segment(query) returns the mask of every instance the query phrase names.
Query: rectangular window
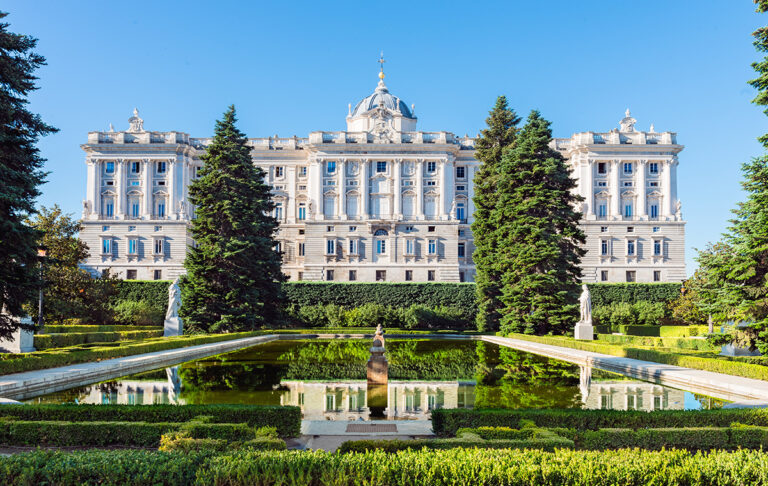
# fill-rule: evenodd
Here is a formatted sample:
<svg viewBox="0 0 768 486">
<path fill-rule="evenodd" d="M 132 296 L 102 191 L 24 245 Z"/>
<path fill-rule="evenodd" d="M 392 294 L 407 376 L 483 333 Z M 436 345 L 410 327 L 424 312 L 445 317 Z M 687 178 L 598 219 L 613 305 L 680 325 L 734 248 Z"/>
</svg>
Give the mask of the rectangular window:
<svg viewBox="0 0 768 486">
<path fill-rule="evenodd" d="M 166 162 L 164 161 L 161 161 L 157 162 L 157 172 L 158 174 L 162 174 L 166 172 Z"/>
<path fill-rule="evenodd" d="M 430 281 L 435 281 L 435 271 L 433 270 L 428 270 L 427 280 Z"/>
<path fill-rule="evenodd" d="M 627 256 L 634 256 L 635 254 L 635 241 L 633 240 L 627 240 Z"/>
<path fill-rule="evenodd" d="M 460 271 L 459 274 L 460 282 L 462 282 L 462 283 L 466 281 L 465 278 L 465 273 L 464 271 Z"/>
<path fill-rule="evenodd" d="M 165 202 L 163 201 L 164 202 L 159 202 L 157 208 L 157 216 L 161 218 L 165 217 Z"/>
<path fill-rule="evenodd" d="M 377 161 L 376 166 L 376 172 L 378 173 L 382 173 L 386 172 L 387 168 L 387 162 L 385 161 Z"/>
<path fill-rule="evenodd" d="M 140 213 L 140 205 L 138 201 L 134 201 L 131 205 L 131 213 L 132 217 L 136 218 L 139 217 Z"/>
<path fill-rule="evenodd" d="M 128 269 L 126 272 L 126 279 L 129 280 L 136 280 L 137 278 L 137 270 L 133 269 Z"/>
<path fill-rule="evenodd" d="M 102 241 L 102 254 L 111 254 L 112 252 L 112 242 L 111 238 L 104 238 Z"/>
<path fill-rule="evenodd" d="M 303 271 L 302 273 L 301 271 L 297 273 L 297 280 L 301 281 L 302 279 L 303 281 Z"/>
<path fill-rule="evenodd" d="M 349 226 L 349 227 L 348 231 L 351 232 L 355 232 L 357 231 L 357 227 L 355 226 Z"/>
<path fill-rule="evenodd" d="M 651 231 L 655 233 L 660 231 L 660 227 L 653 227 Z"/>
<path fill-rule="evenodd" d="M 602 218 L 606 218 L 607 216 L 607 205 L 604 203 L 600 203 L 598 207 L 598 217 Z"/>
<path fill-rule="evenodd" d="M 336 171 L 336 161 L 327 161 L 326 166 L 327 174 L 334 174 Z"/>
<path fill-rule="evenodd" d="M 465 178 L 465 167 L 461 166 L 460 167 L 456 167 L 456 177 L 457 179 L 461 179 Z"/>
<path fill-rule="evenodd" d="M 130 186 L 140 186 L 140 181 L 130 181 Z"/>
<path fill-rule="evenodd" d="M 306 177 L 307 173 L 307 168 L 306 166 L 302 166 L 301 168 L 300 166 L 299 173 L 300 177 Z"/>
<path fill-rule="evenodd" d="M 631 227 L 627 227 L 627 233 L 633 233 L 634 231 L 634 227 L 630 226 Z"/>
<path fill-rule="evenodd" d="M 608 271 L 606 270 L 601 270 L 601 281 L 606 282 L 604 281 L 608 281 Z"/>
<path fill-rule="evenodd" d="M 378 239 L 376 241 L 376 253 L 379 254 L 385 254 L 386 252 L 386 240 Z"/>
<path fill-rule="evenodd" d="M 426 182 L 426 186 L 436 186 L 436 181 L 432 180 L 427 180 Z"/>
<path fill-rule="evenodd" d="M 412 238 L 407 238 L 405 244 L 405 254 L 408 255 L 414 255 L 415 253 L 415 242 Z"/>
<path fill-rule="evenodd" d="M 153 279 L 156 280 L 162 280 L 162 270 L 157 269 L 153 271 Z"/>
<path fill-rule="evenodd" d="M 657 219 L 658 217 L 658 205 L 656 204 L 652 204 L 650 207 L 650 217 L 653 219 Z"/>
<path fill-rule="evenodd" d="M 115 172 L 115 163 L 112 161 L 107 161 L 105 165 L 105 171 L 107 174 L 111 174 Z"/>
<path fill-rule="evenodd" d="M 460 237 L 464 237 L 465 235 L 465 230 L 463 229 L 459 229 L 458 232 L 458 236 Z"/>
<path fill-rule="evenodd" d="M 278 178 L 282 178 L 284 175 L 284 168 L 281 166 L 276 166 L 275 169 L 275 177 Z"/>
<path fill-rule="evenodd" d="M 624 187 L 633 187 L 633 182 L 631 181 L 625 181 L 623 184 Z"/>
<path fill-rule="evenodd" d="M 662 241 L 658 239 L 656 239 L 653 244 L 654 246 L 654 256 L 658 256 L 662 255 Z"/>
<path fill-rule="evenodd" d="M 306 218 L 306 208 L 304 204 L 300 204 L 298 210 L 298 220 L 305 220 Z"/>
<path fill-rule="evenodd" d="M 280 253 L 282 252 L 282 244 L 281 242 L 277 242 L 274 247 L 275 252 Z"/>
<path fill-rule="evenodd" d="M 427 172 L 436 172 L 436 162 L 434 161 L 428 161 L 427 164 Z"/>
<path fill-rule="evenodd" d="M 358 253 L 358 240 L 354 238 L 349 240 L 349 254 L 352 255 L 357 255 Z"/>
<path fill-rule="evenodd" d="M 601 253 L 599 253 L 603 256 L 607 256 L 609 253 L 609 241 L 604 239 L 602 240 L 601 241 L 601 247 L 600 245 Z"/>
<path fill-rule="evenodd" d="M 630 203 L 626 203 L 624 207 L 624 217 L 628 217 L 626 218 L 632 217 L 632 204 Z"/>
<path fill-rule="evenodd" d="M 458 244 L 457 251 L 459 259 L 460 258 L 464 258 L 465 256 L 465 243 L 461 242 L 459 243 Z"/>
<path fill-rule="evenodd" d="M 656 181 L 651 181 L 650 183 L 649 181 L 649 186 L 652 187 L 658 187 L 659 185 L 660 184 Z"/>
<path fill-rule="evenodd" d="M 334 279 L 334 270 L 326 270 L 326 280 L 329 281 L 333 281 Z"/>
<path fill-rule="evenodd" d="M 428 232 L 435 232 L 435 228 L 437 227 L 433 226 L 428 226 Z"/>
<path fill-rule="evenodd" d="M 456 187 L 456 191 L 464 191 L 466 190 L 466 186 L 464 185 L 457 185 Z"/>
<path fill-rule="evenodd" d="M 298 244 L 298 252 L 299 256 L 305 256 L 305 242 L 304 244 L 303 242 Z"/>
<path fill-rule="evenodd" d="M 598 186 L 596 187 L 607 187 L 607 182 L 605 181 L 597 181 L 596 185 Z"/>
<path fill-rule="evenodd" d="M 411 270 L 406 270 L 405 273 L 405 281 L 412 281 L 413 279 L 413 271 Z"/>
<path fill-rule="evenodd" d="M 437 252 L 437 240 L 433 239 L 429 239 L 428 242 L 428 253 L 431 255 L 435 255 Z"/>
<path fill-rule="evenodd" d="M 136 229 L 137 227 L 133 225 L 129 225 L 131 226 L 128 226 L 128 230 L 129 232 L 133 232 L 137 230 Z"/>
<path fill-rule="evenodd" d="M 326 227 L 326 231 L 329 232 L 333 232 L 334 230 L 334 226 L 330 225 Z"/>
<path fill-rule="evenodd" d="M 105 212 L 107 217 L 113 217 L 114 215 L 114 204 L 111 200 L 106 203 Z"/>
<path fill-rule="evenodd" d="M 606 174 L 607 172 L 607 164 L 604 162 L 598 162 L 597 167 L 598 165 L 597 170 L 598 174 Z"/>
<path fill-rule="evenodd" d="M 634 271 L 626 271 L 626 282 L 636 282 L 636 272 Z"/>
<path fill-rule="evenodd" d="M 384 270 L 378 270 L 376 271 L 375 280 L 378 281 L 386 281 L 386 271 Z"/>
<path fill-rule="evenodd" d="M 102 231 L 105 232 L 109 231 L 110 227 L 105 225 L 106 226 L 102 226 Z"/>
<path fill-rule="evenodd" d="M 600 232 L 603 233 L 609 232 L 608 231 L 608 227 L 604 226 L 601 226 L 600 228 Z"/>
<path fill-rule="evenodd" d="M 649 170 L 650 174 L 658 174 L 659 170 L 658 169 L 658 163 L 654 162 L 651 162 L 649 165 Z"/>
<path fill-rule="evenodd" d="M 326 240 L 326 254 L 329 255 L 334 255 L 336 252 L 336 244 L 335 240 L 331 239 L 327 239 L 329 240 Z"/>
<path fill-rule="evenodd" d="M 283 217 L 283 210 L 282 203 L 276 203 L 274 211 L 275 219 L 279 220 L 277 221 L 282 221 Z"/>
<path fill-rule="evenodd" d="M 414 226 L 412 225 L 406 225 L 405 228 L 405 232 L 413 232 L 414 230 Z"/>
<path fill-rule="evenodd" d="M 659 270 L 655 270 L 653 273 L 653 281 L 656 282 L 660 282 L 661 280 L 661 271 Z"/>
<path fill-rule="evenodd" d="M 131 173 L 136 174 L 140 173 L 140 163 L 138 162 L 131 162 Z"/>
<path fill-rule="evenodd" d="M 630 162 L 625 162 L 623 165 L 623 172 L 628 175 L 633 173 L 633 164 Z"/>
<path fill-rule="evenodd" d="M 348 279 L 350 281 L 356 281 L 357 279 L 357 274 L 356 270 L 349 270 Z"/>
<path fill-rule="evenodd" d="M 164 252 L 164 240 L 161 238 L 155 238 L 154 241 L 153 250 L 155 255 L 162 255 Z"/>
<path fill-rule="evenodd" d="M 131 239 L 128 239 L 128 254 L 131 255 L 136 255 L 138 252 L 138 243 L 137 239 L 133 238 L 129 238 Z"/>
<path fill-rule="evenodd" d="M 462 222 L 466 221 L 465 220 L 465 207 L 464 203 L 458 203 L 456 209 L 456 219 Z"/>
</svg>

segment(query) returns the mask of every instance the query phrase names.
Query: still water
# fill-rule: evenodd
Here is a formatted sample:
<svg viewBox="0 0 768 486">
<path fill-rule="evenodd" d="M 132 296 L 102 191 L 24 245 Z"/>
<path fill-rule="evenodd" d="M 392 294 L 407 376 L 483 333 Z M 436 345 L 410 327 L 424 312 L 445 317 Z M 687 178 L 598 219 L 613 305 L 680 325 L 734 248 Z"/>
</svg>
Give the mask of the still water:
<svg viewBox="0 0 768 486">
<path fill-rule="evenodd" d="M 438 408 L 571 408 L 643 410 L 719 408 L 726 402 L 672 388 L 627 378 L 617 374 L 576 365 L 484 342 L 416 339 L 398 340 L 388 340 L 386 354 L 389 364 L 386 419 L 427 419 L 431 410 Z M 226 354 L 30 399 L 26 403 L 221 404 L 295 405 L 301 407 L 306 420 L 345 420 L 368 419 L 366 369 L 370 345 L 368 340 L 277 341 Z"/>
</svg>

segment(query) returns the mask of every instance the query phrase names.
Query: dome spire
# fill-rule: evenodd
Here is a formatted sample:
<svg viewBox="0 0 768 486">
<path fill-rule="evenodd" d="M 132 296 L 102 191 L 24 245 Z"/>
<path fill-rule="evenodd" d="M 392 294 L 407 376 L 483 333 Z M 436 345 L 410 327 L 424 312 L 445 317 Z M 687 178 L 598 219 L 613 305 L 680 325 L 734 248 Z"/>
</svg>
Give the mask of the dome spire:
<svg viewBox="0 0 768 486">
<path fill-rule="evenodd" d="M 385 76 L 383 68 L 385 62 L 383 54 L 383 50 L 382 49 L 379 60 L 377 61 L 380 65 L 380 72 L 378 76 L 382 83 Z"/>
</svg>

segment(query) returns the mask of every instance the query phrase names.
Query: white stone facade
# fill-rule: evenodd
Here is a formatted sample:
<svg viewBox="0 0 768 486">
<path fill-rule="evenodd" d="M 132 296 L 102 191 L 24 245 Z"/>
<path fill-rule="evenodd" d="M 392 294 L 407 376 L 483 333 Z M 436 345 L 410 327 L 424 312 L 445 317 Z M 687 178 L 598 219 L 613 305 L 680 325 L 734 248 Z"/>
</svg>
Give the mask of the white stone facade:
<svg viewBox="0 0 768 486">
<path fill-rule="evenodd" d="M 447 132 L 417 132 L 414 111 L 387 90 L 381 73 L 376 91 L 348 111 L 346 132 L 311 132 L 308 138 L 249 138 L 254 163 L 265 170 L 277 204 L 280 249 L 284 254 L 284 272 L 291 280 L 457 282 L 474 280 L 472 225 L 474 187 L 472 181 L 480 163 L 474 157 L 474 139 Z M 182 132 L 146 132 L 136 110 L 127 131 L 90 132 L 84 146 L 88 175 L 87 195 L 83 203 L 83 237 L 92 253 L 85 266 L 95 274 L 109 269 L 123 278 L 172 279 L 182 273 L 186 248 L 192 243 L 188 226 L 195 210 L 188 202 L 188 185 L 194 180 L 209 138 L 193 138 Z M 622 217 L 612 201 L 605 217 L 597 215 L 593 203 L 586 203 L 585 228 L 588 234 L 588 253 L 584 260 L 584 281 L 625 281 L 631 270 L 636 281 L 679 281 L 685 277 L 683 226 L 676 197 L 676 154 L 681 150 L 671 133 L 656 134 L 623 130 L 606 134 L 582 133 L 552 143 L 569 158 L 580 181 L 579 192 L 586 195 L 590 166 L 596 201 L 602 201 L 603 193 L 630 197 L 645 209 Z M 602 175 L 597 166 L 607 160 L 611 168 L 627 161 L 645 167 L 644 173 Z M 617 186 L 631 179 L 636 185 L 658 180 L 661 185 L 647 188 Z M 599 243 L 610 236 L 611 255 L 598 255 Z M 646 205 L 659 198 L 658 215 L 650 218 Z M 656 238 L 664 242 L 661 256 L 649 253 Z M 636 255 L 623 255 L 621 247 L 634 240 Z M 650 163 L 659 163 L 659 174 L 646 175 Z M 605 179 L 611 186 L 597 186 Z"/>
</svg>

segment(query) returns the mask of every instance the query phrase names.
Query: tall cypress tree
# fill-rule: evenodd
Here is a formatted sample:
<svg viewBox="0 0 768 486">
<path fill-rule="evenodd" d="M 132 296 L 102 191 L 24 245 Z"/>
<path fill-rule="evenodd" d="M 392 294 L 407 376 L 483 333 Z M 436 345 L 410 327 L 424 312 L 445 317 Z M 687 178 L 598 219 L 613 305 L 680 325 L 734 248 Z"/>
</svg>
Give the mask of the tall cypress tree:
<svg viewBox="0 0 768 486">
<path fill-rule="evenodd" d="M 26 110 L 27 97 L 31 91 L 36 90 L 34 71 L 45 64 L 45 58 L 33 52 L 38 40 L 28 36 L 8 32 L 9 23 L 0 22 L 0 308 L 7 313 L 0 313 L 0 337 L 9 337 L 18 325 L 10 316 L 19 316 L 23 314 L 22 305 L 35 296 L 40 284 L 37 250 L 40 233 L 24 222 L 35 211 L 34 200 L 40 194 L 39 187 L 44 181 L 45 174 L 42 170 L 44 161 L 35 145 L 39 137 L 57 131 L 45 123 L 37 115 Z M 0 12 L 0 19 L 6 17 L 8 13 Z"/>
<path fill-rule="evenodd" d="M 474 246 L 473 259 L 476 269 L 476 281 L 478 307 L 477 320 L 478 329 L 486 331 L 495 331 L 499 329 L 501 303 L 499 299 L 501 292 L 500 276 L 495 268 L 496 250 L 494 233 L 498 224 L 492 217 L 498 198 L 497 188 L 500 164 L 503 150 L 514 142 L 520 118 L 509 107 L 505 96 L 499 96 L 486 121 L 487 125 L 475 142 L 477 160 L 482 163 L 474 179 L 475 193 L 473 200 L 475 205 L 474 220 L 472 227 Z"/>
<path fill-rule="evenodd" d="M 564 333 L 572 328 L 578 317 L 579 282 L 581 273 L 579 263 L 585 252 L 581 246 L 585 243 L 585 236 L 579 226 L 581 215 L 574 206 L 583 199 L 572 191 L 577 186 L 561 154 L 549 146 L 552 139 L 550 124 L 536 111 L 532 111 L 513 146 L 504 152 L 500 167 L 498 183 L 498 201 L 495 212 L 498 225 L 496 236 L 497 258 L 494 266 L 501 278 L 501 299 L 502 305 L 500 326 L 501 332 L 548 333 Z"/>
<path fill-rule="evenodd" d="M 276 243 L 274 236 L 278 228 L 278 222 L 271 214 L 274 208 L 269 187 L 264 180 L 265 172 L 253 164 L 245 135 L 236 128 L 235 106 L 231 106 L 217 124 L 213 140 L 202 159 L 204 163 L 199 178 L 190 185 L 189 194 L 196 211 L 191 230 L 196 247 L 190 249 L 185 262 L 187 277 L 183 286 L 181 314 L 189 331 L 230 332 L 256 329 L 274 321 L 279 316 L 280 284 L 285 278 L 281 270 L 281 254 L 275 250 Z"/>
</svg>

